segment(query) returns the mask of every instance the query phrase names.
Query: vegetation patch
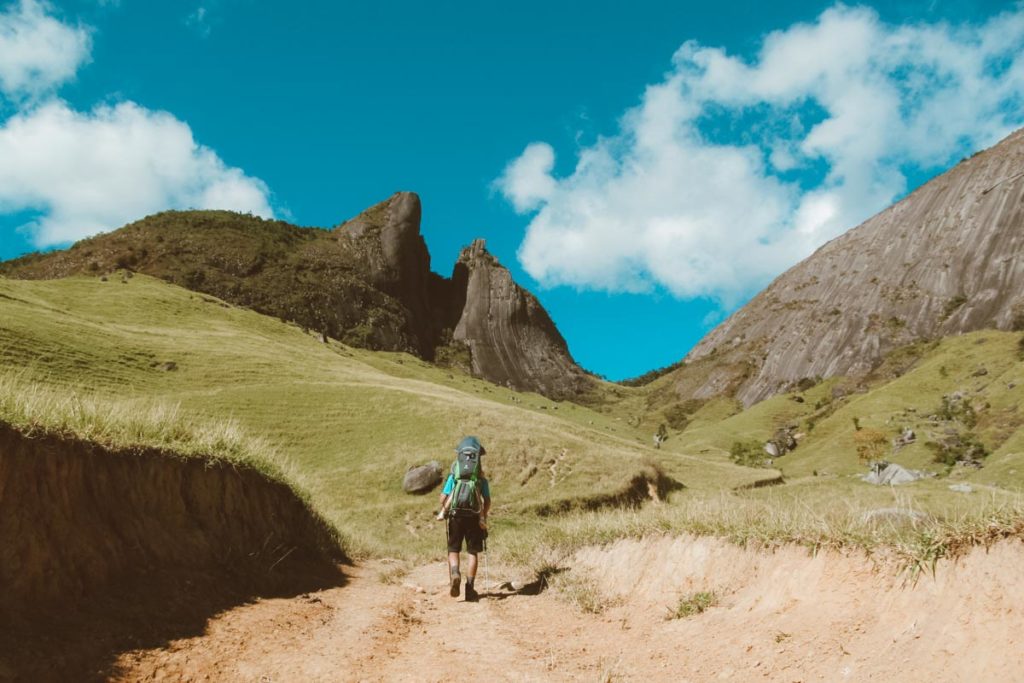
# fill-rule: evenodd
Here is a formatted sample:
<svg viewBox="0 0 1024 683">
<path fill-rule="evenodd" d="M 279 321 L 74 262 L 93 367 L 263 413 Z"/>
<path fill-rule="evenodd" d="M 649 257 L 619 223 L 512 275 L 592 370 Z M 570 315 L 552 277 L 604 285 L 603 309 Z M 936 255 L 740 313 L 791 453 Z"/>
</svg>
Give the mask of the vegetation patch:
<svg viewBox="0 0 1024 683">
<path fill-rule="evenodd" d="M 683 619 L 698 615 L 717 605 L 720 602 L 717 593 L 710 591 L 698 591 L 682 597 L 674 608 L 668 608 L 667 620 Z"/>
<path fill-rule="evenodd" d="M 767 467 L 768 456 L 761 441 L 750 439 L 752 440 L 737 441 L 732 444 L 729 454 L 730 459 L 736 464 L 747 467 Z"/>
</svg>

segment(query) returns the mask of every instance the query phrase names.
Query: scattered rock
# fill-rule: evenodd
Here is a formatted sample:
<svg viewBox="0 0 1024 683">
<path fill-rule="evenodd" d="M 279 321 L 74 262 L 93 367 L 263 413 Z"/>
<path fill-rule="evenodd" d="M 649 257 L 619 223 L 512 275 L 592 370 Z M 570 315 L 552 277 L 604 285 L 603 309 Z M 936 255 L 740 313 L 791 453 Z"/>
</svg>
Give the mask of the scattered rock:
<svg viewBox="0 0 1024 683">
<path fill-rule="evenodd" d="M 862 480 L 870 484 L 883 485 L 897 485 L 909 483 L 917 480 L 933 476 L 929 473 L 917 470 L 910 470 L 897 464 L 893 464 L 883 461 L 872 463 L 870 473 L 861 476 Z"/>
<path fill-rule="evenodd" d="M 949 485 L 949 490 L 961 493 L 973 493 L 973 488 L 970 484 L 964 483 L 958 483 Z"/>
<path fill-rule="evenodd" d="M 440 464 L 436 461 L 432 461 L 424 465 L 411 467 L 406 473 L 403 480 L 403 490 L 408 493 L 427 493 L 441 483 L 442 473 Z"/>
<path fill-rule="evenodd" d="M 796 448 L 798 444 L 798 440 L 796 436 L 797 425 L 788 425 L 777 430 L 771 439 L 764 444 L 764 451 L 773 458 L 782 456 Z"/>
<path fill-rule="evenodd" d="M 911 428 L 904 428 L 899 435 L 893 439 L 893 448 L 895 452 L 906 446 L 916 441 L 916 434 Z"/>
</svg>

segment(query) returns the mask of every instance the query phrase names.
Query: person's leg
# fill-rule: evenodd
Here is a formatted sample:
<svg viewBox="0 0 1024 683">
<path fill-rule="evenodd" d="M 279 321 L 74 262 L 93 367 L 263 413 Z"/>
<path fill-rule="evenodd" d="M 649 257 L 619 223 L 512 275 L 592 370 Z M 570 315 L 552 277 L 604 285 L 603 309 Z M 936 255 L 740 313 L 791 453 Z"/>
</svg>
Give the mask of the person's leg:
<svg viewBox="0 0 1024 683">
<path fill-rule="evenodd" d="M 450 574 L 450 595 L 457 598 L 460 593 L 461 580 L 460 571 L 460 553 L 464 536 L 464 528 L 457 517 L 448 519 L 448 562 Z"/>
<path fill-rule="evenodd" d="M 468 557 L 466 566 L 467 574 L 465 592 L 465 600 L 468 602 L 476 602 L 479 596 L 475 588 L 475 579 L 478 563 L 477 559 L 479 555 L 471 549 L 467 548 L 468 552 Z"/>
<path fill-rule="evenodd" d="M 466 592 L 466 600 L 470 602 L 474 602 L 479 598 L 475 588 L 475 580 L 478 564 L 478 554 L 483 551 L 483 546 L 484 536 L 478 519 L 473 518 L 465 530 L 466 546 L 468 557 L 466 568 L 467 569 Z"/>
</svg>

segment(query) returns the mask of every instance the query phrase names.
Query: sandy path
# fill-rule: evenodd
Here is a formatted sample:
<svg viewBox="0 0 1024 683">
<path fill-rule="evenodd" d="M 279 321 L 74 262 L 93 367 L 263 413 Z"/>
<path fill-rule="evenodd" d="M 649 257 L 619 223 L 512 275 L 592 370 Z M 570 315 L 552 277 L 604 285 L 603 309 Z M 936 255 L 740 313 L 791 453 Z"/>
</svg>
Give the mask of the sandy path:
<svg viewBox="0 0 1024 683">
<path fill-rule="evenodd" d="M 175 642 L 165 649 L 127 653 L 120 658 L 121 680 L 246 681 L 450 681 L 464 679 L 474 666 L 485 668 L 489 679 L 500 681 L 964 681 L 1024 681 L 1024 544 L 1009 540 L 989 550 L 980 549 L 914 584 L 868 559 L 823 553 L 812 557 L 798 547 L 762 554 L 714 540 L 686 538 L 623 542 L 578 553 L 569 574 L 594 586 L 614 605 L 599 615 L 582 613 L 552 590 L 537 596 L 490 594 L 474 605 L 448 596 L 441 562 L 417 568 L 391 586 L 379 580 L 389 565 L 374 562 L 352 569 L 347 585 L 294 599 L 261 601 L 213 617 L 204 636 Z M 714 590 L 720 604 L 689 619 L 665 620 L 665 607 L 696 590 Z"/>
</svg>

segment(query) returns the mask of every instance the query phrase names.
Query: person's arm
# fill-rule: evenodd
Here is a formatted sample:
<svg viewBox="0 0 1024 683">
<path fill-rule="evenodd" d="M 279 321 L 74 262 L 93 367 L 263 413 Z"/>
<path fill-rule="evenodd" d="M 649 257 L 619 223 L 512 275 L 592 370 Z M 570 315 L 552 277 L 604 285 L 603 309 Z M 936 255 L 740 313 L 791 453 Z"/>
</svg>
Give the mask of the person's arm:
<svg viewBox="0 0 1024 683">
<path fill-rule="evenodd" d="M 441 492 L 439 498 L 439 504 L 440 508 L 437 517 L 438 520 L 444 519 L 447 511 L 447 508 L 451 492 L 454 483 L 452 475 L 450 473 Z"/>
<path fill-rule="evenodd" d="M 484 479 L 482 489 L 483 503 L 480 515 L 480 522 L 482 527 L 486 528 L 488 515 L 491 505 L 491 500 L 489 486 L 489 482 Z"/>
</svg>

